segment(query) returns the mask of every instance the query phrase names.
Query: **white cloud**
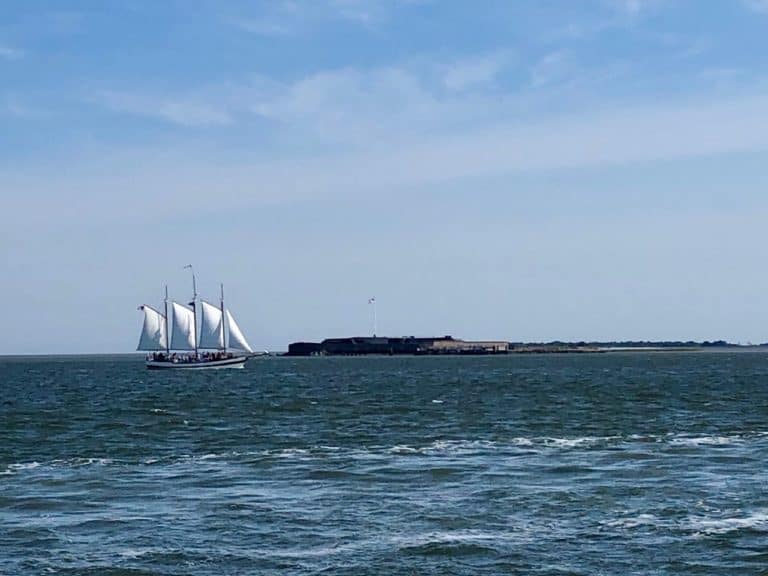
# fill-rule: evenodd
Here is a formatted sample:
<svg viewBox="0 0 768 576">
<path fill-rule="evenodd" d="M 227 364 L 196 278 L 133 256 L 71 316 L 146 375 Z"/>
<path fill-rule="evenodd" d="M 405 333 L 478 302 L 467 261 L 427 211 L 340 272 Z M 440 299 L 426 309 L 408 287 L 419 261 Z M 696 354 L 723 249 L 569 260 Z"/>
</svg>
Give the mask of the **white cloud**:
<svg viewBox="0 0 768 576">
<path fill-rule="evenodd" d="M 590 38 L 619 29 L 631 29 L 636 27 L 648 16 L 656 13 L 670 0 L 602 0 L 602 6 L 608 10 L 595 12 L 583 11 L 571 16 L 571 20 L 565 24 L 543 32 L 542 37 L 549 42 L 557 43 L 563 40 L 582 40 Z"/>
<path fill-rule="evenodd" d="M 768 0 L 741 0 L 744 6 L 753 11 L 764 14 L 768 14 Z"/>
<path fill-rule="evenodd" d="M 443 82 L 446 88 L 453 91 L 459 91 L 470 88 L 492 84 L 503 67 L 508 64 L 510 57 L 508 53 L 495 53 L 476 57 L 466 58 L 458 61 L 447 67 L 443 77 Z"/>
<path fill-rule="evenodd" d="M 18 60 L 24 57 L 25 53 L 24 51 L 6 45 L 0 44 L 0 59 L 10 60 L 8 61 Z"/>
<path fill-rule="evenodd" d="M 531 83 L 533 87 L 538 88 L 555 83 L 570 76 L 570 72 L 575 66 L 569 53 L 565 51 L 555 51 L 545 56 L 536 63 L 532 69 L 531 74 Z"/>
<path fill-rule="evenodd" d="M 326 9 L 340 18 L 360 23 L 365 26 L 370 26 L 388 20 L 391 16 L 394 10 L 400 7 L 410 7 L 432 3 L 433 0 L 326 0 Z"/>
<path fill-rule="evenodd" d="M 286 23 L 278 21 L 274 19 L 262 18 L 236 18 L 231 20 L 231 24 L 245 31 L 258 35 L 268 37 L 283 37 L 292 35 L 294 32 L 293 28 Z"/>
<path fill-rule="evenodd" d="M 394 10 L 400 7 L 410 7 L 431 2 L 431 0 L 320 0 L 302 3 L 289 0 L 283 0 L 253 6 L 248 14 L 226 19 L 230 24 L 251 33 L 269 37 L 292 36 L 312 26 L 333 21 L 345 21 L 368 28 L 373 28 L 389 20 Z"/>
<path fill-rule="evenodd" d="M 2 105 L 0 105 L 0 113 L 13 117 L 20 118 L 26 118 L 40 115 L 45 113 L 41 110 L 31 106 L 17 97 L 10 95 L 6 95 L 2 101 Z"/>
<path fill-rule="evenodd" d="M 243 134 L 237 131 L 255 119 L 262 120 L 257 137 L 281 146 L 269 146 L 271 157 L 299 149 L 305 157 L 369 153 L 387 157 L 408 149 L 410 159 L 423 155 L 425 160 L 446 156 L 446 169 L 464 169 L 476 153 L 485 167 L 489 158 L 497 157 L 499 167 L 523 170 L 563 166 L 642 161 L 711 153 L 762 146 L 764 138 L 754 132 L 768 108 L 768 98 L 747 98 L 719 91 L 710 102 L 678 100 L 678 104 L 637 106 L 630 109 L 591 97 L 624 72 L 621 68 L 599 71 L 578 69 L 567 52 L 554 52 L 544 57 L 533 69 L 530 87 L 510 94 L 493 86 L 498 72 L 509 59 L 507 54 L 488 54 L 450 64 L 435 62 L 367 70 L 345 69 L 318 72 L 286 84 L 258 77 L 247 83 L 188 91 L 183 94 L 154 94 L 113 91 L 104 93 L 95 101 L 111 110 L 192 128 L 227 127 L 225 134 Z M 742 86 L 744 94 L 763 94 L 763 86 Z M 551 102 L 558 106 L 558 121 L 547 120 Z M 497 156 L 503 150 L 519 151 L 502 159 Z M 559 145 L 568 140 L 573 148 L 559 149 Z M 456 152 L 461 143 L 468 143 L 466 151 Z M 366 163 L 356 156 L 354 162 Z"/>
<path fill-rule="evenodd" d="M 635 18 L 648 11 L 659 6 L 665 0 L 608 0 L 609 5 L 616 11 L 631 18 Z"/>
<path fill-rule="evenodd" d="M 167 210 L 181 209 L 165 190 L 183 190 L 183 195 L 196 210 L 228 206 L 290 201 L 312 197 L 404 193 L 459 181 L 501 177 L 521 173 L 625 165 L 768 150 L 768 90 L 753 86 L 751 97 L 741 96 L 607 109 L 599 112 L 577 111 L 564 116 L 542 117 L 524 122 L 500 118 L 440 131 L 404 129 L 405 125 L 423 126 L 422 108 L 438 107 L 437 114 L 472 114 L 454 102 L 445 105 L 430 99 L 411 104 L 407 110 L 397 111 L 397 102 L 389 110 L 379 110 L 378 124 L 367 124 L 370 110 L 357 108 L 335 122 L 338 111 L 330 104 L 348 89 L 347 101 L 354 102 L 359 87 L 348 79 L 315 79 L 321 86 L 299 88 L 309 92 L 304 99 L 298 95 L 281 110 L 274 110 L 285 122 L 293 121 L 296 148 L 322 124 L 328 139 L 347 137 L 355 125 L 362 133 L 351 148 L 321 146 L 268 154 L 262 149 L 234 160 L 213 141 L 210 148 L 193 149 L 183 143 L 178 150 L 164 151 L 150 149 L 137 151 L 131 161 L 117 160 L 117 165 L 131 166 L 130 194 L 125 194 L 125 207 L 110 197 L 110 211 L 132 213 L 144 202 L 167 197 Z M 94 181 L 94 211 L 107 210 L 96 197 L 103 183 Z M 391 93 L 374 94 L 372 110 Z M 104 180 L 115 179 L 114 171 L 105 169 Z"/>
<path fill-rule="evenodd" d="M 613 5 L 618 9 L 622 11 L 631 16 L 634 16 L 640 13 L 646 3 L 642 0 L 614 0 Z"/>
<path fill-rule="evenodd" d="M 435 95 L 428 91 L 418 77 L 404 69 L 394 68 L 385 68 L 367 72 L 348 69 L 312 74 L 292 84 L 279 86 L 257 102 L 251 109 L 255 114 L 310 132 L 326 141 L 355 140 L 365 140 L 382 134 L 424 125 L 440 107 Z"/>
<path fill-rule="evenodd" d="M 233 121 L 226 108 L 222 106 L 184 97 L 163 97 L 125 92 L 108 91 L 101 94 L 95 98 L 98 103 L 113 111 L 160 120 L 181 126 L 197 128 L 211 127 L 228 125 Z"/>
<path fill-rule="evenodd" d="M 383 2 L 375 0 L 331 0 L 329 5 L 331 9 L 336 11 L 339 16 L 345 19 L 356 21 L 364 25 L 370 25 L 374 22 L 383 18 L 386 10 L 386 6 Z"/>
<path fill-rule="evenodd" d="M 676 34 L 664 34 L 659 37 L 659 43 L 670 51 L 670 56 L 679 59 L 688 59 L 697 57 L 709 51 L 711 47 L 711 41 L 704 37 L 698 36 L 687 36 Z"/>
</svg>

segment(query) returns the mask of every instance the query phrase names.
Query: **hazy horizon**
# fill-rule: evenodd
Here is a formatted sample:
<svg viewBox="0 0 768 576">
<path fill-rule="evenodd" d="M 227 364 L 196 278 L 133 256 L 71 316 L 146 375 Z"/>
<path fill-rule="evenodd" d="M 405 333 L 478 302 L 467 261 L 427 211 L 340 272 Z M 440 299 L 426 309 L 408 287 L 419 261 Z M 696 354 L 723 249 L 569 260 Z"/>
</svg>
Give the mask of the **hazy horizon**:
<svg viewBox="0 0 768 576">
<path fill-rule="evenodd" d="M 606 0 L 470 4 L 424 0 L 355 0 L 159 3 L 138 0 L 124 6 L 43 0 L 0 7 L 0 188 L 4 191 L 0 228 L 3 316 L 10 327 L 0 337 L 0 354 L 132 352 L 142 324 L 138 305 L 161 306 L 165 283 L 180 302 L 192 296 L 187 264 L 194 263 L 200 294 L 217 302 L 219 282 L 225 283 L 227 301 L 254 350 L 285 350 L 289 342 L 372 333 L 370 297 L 377 299 L 379 334 L 533 341 L 696 340 L 768 342 L 768 278 L 762 258 L 768 212 L 768 61 L 768 2 L 756 0 L 701 4 L 692 0 Z"/>
</svg>

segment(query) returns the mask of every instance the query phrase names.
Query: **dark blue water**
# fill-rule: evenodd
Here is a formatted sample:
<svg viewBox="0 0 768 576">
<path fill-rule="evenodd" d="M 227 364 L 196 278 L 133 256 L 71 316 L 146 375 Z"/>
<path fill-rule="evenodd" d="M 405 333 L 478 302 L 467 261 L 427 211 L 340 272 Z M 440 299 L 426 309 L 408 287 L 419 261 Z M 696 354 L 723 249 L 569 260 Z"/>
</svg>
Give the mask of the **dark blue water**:
<svg viewBox="0 0 768 576">
<path fill-rule="evenodd" d="M 252 361 L 244 371 L 151 373 L 135 358 L 0 359 L 0 574 L 135 575 L 170 574 L 767 574 L 768 562 L 768 354 L 693 353 L 449 358 L 271 358 Z"/>
</svg>

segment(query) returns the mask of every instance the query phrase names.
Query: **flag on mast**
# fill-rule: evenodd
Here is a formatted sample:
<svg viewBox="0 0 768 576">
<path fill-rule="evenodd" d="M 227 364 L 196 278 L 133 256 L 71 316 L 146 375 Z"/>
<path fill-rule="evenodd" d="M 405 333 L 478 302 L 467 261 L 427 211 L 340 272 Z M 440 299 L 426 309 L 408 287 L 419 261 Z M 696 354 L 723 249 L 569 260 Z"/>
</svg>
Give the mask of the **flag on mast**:
<svg viewBox="0 0 768 576">
<path fill-rule="evenodd" d="M 371 297 L 370 299 L 369 297 L 368 304 L 376 303 L 375 302 L 375 297 Z"/>
</svg>

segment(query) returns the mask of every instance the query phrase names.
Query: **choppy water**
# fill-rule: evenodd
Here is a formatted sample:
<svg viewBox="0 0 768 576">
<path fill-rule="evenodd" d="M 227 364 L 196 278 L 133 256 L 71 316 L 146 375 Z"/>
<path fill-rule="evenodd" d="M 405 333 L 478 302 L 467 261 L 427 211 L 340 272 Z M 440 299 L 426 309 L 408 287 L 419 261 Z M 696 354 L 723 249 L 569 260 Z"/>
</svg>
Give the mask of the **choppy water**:
<svg viewBox="0 0 768 576">
<path fill-rule="evenodd" d="M 133 358 L 0 359 L 0 574 L 408 574 L 767 574 L 768 566 L 768 355 L 704 353 L 466 358 L 367 358 L 259 359 L 241 371 L 155 373 Z"/>
</svg>

